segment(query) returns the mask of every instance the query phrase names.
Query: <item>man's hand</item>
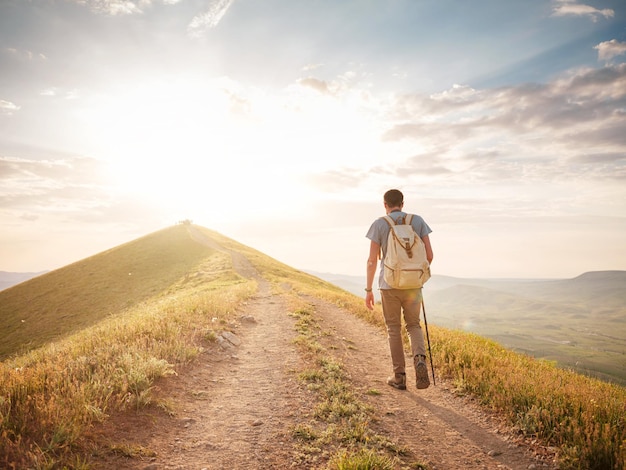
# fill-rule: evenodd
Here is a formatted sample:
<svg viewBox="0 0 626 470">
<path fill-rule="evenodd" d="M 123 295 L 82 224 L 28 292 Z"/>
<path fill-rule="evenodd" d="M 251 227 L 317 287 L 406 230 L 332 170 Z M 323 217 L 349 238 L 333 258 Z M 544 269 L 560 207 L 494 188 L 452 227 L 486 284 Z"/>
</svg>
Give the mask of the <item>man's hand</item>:
<svg viewBox="0 0 626 470">
<path fill-rule="evenodd" d="M 374 297 L 371 286 L 373 285 L 375 274 L 377 268 L 378 258 L 380 251 L 380 245 L 372 240 L 370 243 L 370 251 L 367 262 L 366 277 L 366 290 L 365 305 L 369 310 L 373 310 L 374 302 Z"/>
</svg>

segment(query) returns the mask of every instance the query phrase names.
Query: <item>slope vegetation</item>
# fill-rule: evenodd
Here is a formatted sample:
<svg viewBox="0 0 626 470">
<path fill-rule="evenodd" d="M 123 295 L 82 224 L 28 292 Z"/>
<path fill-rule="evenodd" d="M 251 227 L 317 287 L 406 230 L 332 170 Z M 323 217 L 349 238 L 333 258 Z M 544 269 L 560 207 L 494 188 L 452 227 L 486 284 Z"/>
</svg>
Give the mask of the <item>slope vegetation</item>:
<svg viewBox="0 0 626 470">
<path fill-rule="evenodd" d="M 177 416 L 179 428 L 162 433 L 159 450 L 184 465 L 193 454 L 208 468 L 223 468 L 229 461 L 249 465 L 280 461 L 279 469 L 291 462 L 309 468 L 381 468 L 462 469 L 476 464 L 484 468 L 529 468 L 527 456 L 514 457 L 514 448 L 487 428 L 474 428 L 463 414 L 470 407 L 457 404 L 458 394 L 490 411 L 510 436 L 550 449 L 561 469 L 622 470 L 626 461 L 626 389 L 600 382 L 516 353 L 480 336 L 431 327 L 432 358 L 438 375 L 448 386 L 428 389 L 428 394 L 400 393 L 383 385 L 383 393 L 371 383 L 389 367 L 381 352 L 387 348 L 363 324 L 373 324 L 382 335 L 381 312 L 365 310 L 362 299 L 306 273 L 300 272 L 215 232 L 196 226 L 174 226 L 67 267 L 74 275 L 54 273 L 20 287 L 22 304 L 13 298 L 13 320 L 27 319 L 31 305 L 38 305 L 42 325 L 25 336 L 37 349 L 17 340 L 0 366 L 0 468 L 113 468 L 94 463 L 115 461 L 115 468 L 148 468 L 160 455 L 154 450 L 156 430 L 142 433 L 147 440 L 138 446 L 135 432 L 126 430 L 128 440 L 103 446 L 94 429 L 111 429 L 112 438 L 124 434 L 117 417 L 135 420 L 148 416 L 136 430 Z M 240 369 L 237 354 L 221 349 L 234 335 L 242 312 L 251 312 L 263 323 L 256 339 L 241 349 L 256 358 Z M 264 428 L 263 419 L 242 423 L 236 414 L 222 411 L 227 403 L 254 417 L 254 408 L 275 410 L 285 421 L 275 422 L 276 440 L 250 430 Z M 173 400 L 177 392 L 194 398 L 198 416 L 179 416 L 189 408 Z M 177 432 L 192 428 L 200 422 L 209 427 L 184 441 Z M 231 430 L 242 429 L 268 448 L 251 446 Z M 111 271 L 96 285 L 74 277 L 97 276 L 96 269 Z M 247 381 L 258 367 L 277 380 Z M 65 319 L 62 309 L 73 312 L 74 318 L 64 329 L 52 324 Z M 285 411 L 282 392 L 300 406 Z M 357 327 L 371 340 L 351 342 Z M 273 364 L 290 357 L 284 376 Z M 291 324 L 297 334 L 293 341 L 283 341 Z M 139 281 L 130 288 L 122 280 L 138 274 Z M 480 443 L 499 443 L 491 455 Z M 403 436 L 404 420 L 411 420 L 410 432 Z M 410 414 L 398 404 L 413 402 Z M 257 454 L 235 455 L 240 448 Z M 341 358 L 351 361 L 350 367 L 343 366 Z M 427 437 L 429 450 L 420 450 Z M 50 336 L 47 327 L 58 329 Z M 175 388 L 178 377 L 184 386 Z"/>
<path fill-rule="evenodd" d="M 211 254 L 211 249 L 190 240 L 183 225 L 160 231 L 27 281 L 0 292 L 0 329 L 3 333 L 3 340 L 0 345 L 0 359 L 16 353 L 27 351 L 95 324 L 107 316 L 133 306 L 166 290 L 188 272 L 192 272 L 199 262 Z"/>
</svg>

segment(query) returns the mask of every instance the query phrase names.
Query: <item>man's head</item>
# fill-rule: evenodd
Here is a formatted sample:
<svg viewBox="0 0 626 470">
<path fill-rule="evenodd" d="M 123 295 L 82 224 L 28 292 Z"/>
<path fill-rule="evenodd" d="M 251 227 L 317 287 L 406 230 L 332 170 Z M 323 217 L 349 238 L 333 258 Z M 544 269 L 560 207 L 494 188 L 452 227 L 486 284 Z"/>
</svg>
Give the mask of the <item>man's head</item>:
<svg viewBox="0 0 626 470">
<path fill-rule="evenodd" d="M 391 209 L 400 208 L 400 210 L 403 206 L 403 196 L 402 192 L 396 189 L 391 189 L 384 194 L 384 202 L 387 208 Z"/>
</svg>

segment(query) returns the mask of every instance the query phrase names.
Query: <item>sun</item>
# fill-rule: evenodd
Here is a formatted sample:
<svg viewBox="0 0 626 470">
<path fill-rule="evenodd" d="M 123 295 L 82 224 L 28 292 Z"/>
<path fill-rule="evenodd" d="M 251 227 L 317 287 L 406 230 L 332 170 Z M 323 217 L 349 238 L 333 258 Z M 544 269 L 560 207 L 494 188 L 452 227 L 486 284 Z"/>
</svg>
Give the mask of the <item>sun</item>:
<svg viewBox="0 0 626 470">
<path fill-rule="evenodd" d="M 92 128 L 98 129 L 98 152 L 111 166 L 116 184 L 124 191 L 167 208 L 186 207 L 191 213 L 219 206 L 220 217 L 233 218 L 242 207 L 259 218 L 285 211 L 301 210 L 315 188 L 310 187 L 311 175 L 336 170 L 338 160 L 357 169 L 366 167 L 376 161 L 375 142 L 377 135 L 352 104 L 302 87 L 290 86 L 274 92 L 245 87 L 229 79 L 199 80 L 192 77 L 179 76 L 138 82 L 110 90 L 102 95 L 91 116 Z"/>
<path fill-rule="evenodd" d="M 237 174 L 245 187 L 247 181 L 241 179 L 243 173 L 239 171 L 234 152 L 239 145 L 238 124 L 233 117 L 230 100 L 227 93 L 214 83 L 201 85 L 188 80 L 170 80 L 139 84 L 135 86 L 111 91 L 101 97 L 91 116 L 92 128 L 99 129 L 98 155 L 109 163 L 116 183 L 124 190 L 164 201 L 182 201 L 197 193 L 200 188 L 213 200 Z"/>
</svg>

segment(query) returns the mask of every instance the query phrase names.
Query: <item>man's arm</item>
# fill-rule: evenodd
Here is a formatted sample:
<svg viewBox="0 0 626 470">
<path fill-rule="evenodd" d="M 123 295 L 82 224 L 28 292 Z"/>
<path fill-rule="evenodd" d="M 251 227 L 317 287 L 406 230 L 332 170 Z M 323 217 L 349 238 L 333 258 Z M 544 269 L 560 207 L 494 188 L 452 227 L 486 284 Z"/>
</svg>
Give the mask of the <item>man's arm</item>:
<svg viewBox="0 0 626 470">
<path fill-rule="evenodd" d="M 429 236 L 428 234 L 421 238 L 425 246 L 426 254 L 429 264 L 431 264 L 433 259 L 433 252 L 430 241 Z"/>
<path fill-rule="evenodd" d="M 373 285 L 375 274 L 377 267 L 378 257 L 380 249 L 380 245 L 372 240 L 370 246 L 370 251 L 369 256 L 367 261 L 366 278 L 366 290 L 365 303 L 367 308 L 371 310 L 373 309 L 374 304 Z"/>
</svg>

